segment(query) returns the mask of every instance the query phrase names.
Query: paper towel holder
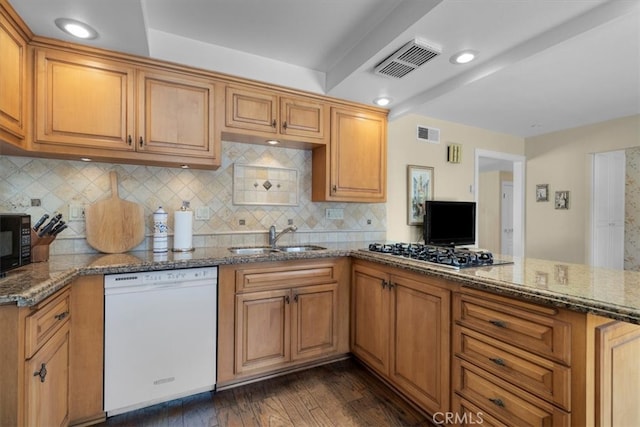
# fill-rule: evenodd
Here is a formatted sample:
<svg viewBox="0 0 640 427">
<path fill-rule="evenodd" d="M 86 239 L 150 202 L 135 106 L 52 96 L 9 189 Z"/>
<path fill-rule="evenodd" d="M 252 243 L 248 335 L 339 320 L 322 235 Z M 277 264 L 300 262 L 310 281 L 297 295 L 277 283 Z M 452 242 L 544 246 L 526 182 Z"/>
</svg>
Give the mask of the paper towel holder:
<svg viewBox="0 0 640 427">
<path fill-rule="evenodd" d="M 192 233 L 190 236 L 190 240 L 189 247 L 186 247 L 176 248 L 176 241 L 175 243 L 176 236 L 175 229 L 178 228 L 174 226 L 174 244 L 172 250 L 172 252 L 191 252 L 195 250 L 192 243 Z M 190 208 L 190 202 L 188 201 L 183 201 L 180 211 L 179 211 L 175 213 L 177 217 L 178 212 L 184 212 L 188 211 L 191 212 L 189 208 Z M 191 226 L 192 228 L 192 224 L 191 222 Z"/>
</svg>

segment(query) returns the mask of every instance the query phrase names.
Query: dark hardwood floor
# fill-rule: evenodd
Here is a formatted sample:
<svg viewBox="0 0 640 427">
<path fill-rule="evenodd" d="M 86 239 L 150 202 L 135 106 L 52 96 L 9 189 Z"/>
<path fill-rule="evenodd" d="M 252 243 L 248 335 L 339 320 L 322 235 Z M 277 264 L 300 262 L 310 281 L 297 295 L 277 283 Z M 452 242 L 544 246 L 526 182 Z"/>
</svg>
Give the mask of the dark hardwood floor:
<svg viewBox="0 0 640 427">
<path fill-rule="evenodd" d="M 432 426 L 430 419 L 421 414 L 400 398 L 384 384 L 351 358 L 342 361 L 235 388 L 214 393 L 204 393 L 111 417 L 101 426 L 165 426 L 169 427 L 228 426 L 376 426 Z"/>
</svg>

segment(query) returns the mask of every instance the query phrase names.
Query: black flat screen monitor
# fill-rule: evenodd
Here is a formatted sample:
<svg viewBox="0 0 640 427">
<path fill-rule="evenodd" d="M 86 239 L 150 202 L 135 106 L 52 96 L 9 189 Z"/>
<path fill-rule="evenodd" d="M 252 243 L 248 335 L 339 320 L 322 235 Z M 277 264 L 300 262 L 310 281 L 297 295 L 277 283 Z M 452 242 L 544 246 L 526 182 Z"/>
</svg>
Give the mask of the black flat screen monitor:
<svg viewBox="0 0 640 427">
<path fill-rule="evenodd" d="M 470 245 L 475 244 L 476 202 L 444 201 L 425 201 L 424 234 L 424 239 L 426 244 L 445 246 Z"/>
</svg>

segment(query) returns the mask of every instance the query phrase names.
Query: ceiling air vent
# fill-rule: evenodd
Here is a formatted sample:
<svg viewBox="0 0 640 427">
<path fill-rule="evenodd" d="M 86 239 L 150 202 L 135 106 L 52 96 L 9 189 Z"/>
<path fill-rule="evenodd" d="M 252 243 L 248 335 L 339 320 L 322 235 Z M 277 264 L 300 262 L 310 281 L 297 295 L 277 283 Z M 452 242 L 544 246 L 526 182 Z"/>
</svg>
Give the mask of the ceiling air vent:
<svg viewBox="0 0 640 427">
<path fill-rule="evenodd" d="M 417 140 L 424 141 L 432 143 L 440 143 L 440 129 L 427 127 L 418 125 L 417 128 Z"/>
<path fill-rule="evenodd" d="M 416 39 L 407 43 L 380 63 L 374 69 L 374 73 L 390 77 L 401 78 L 409 73 L 437 56 L 441 53 L 441 49 L 429 45 L 422 41 Z"/>
</svg>

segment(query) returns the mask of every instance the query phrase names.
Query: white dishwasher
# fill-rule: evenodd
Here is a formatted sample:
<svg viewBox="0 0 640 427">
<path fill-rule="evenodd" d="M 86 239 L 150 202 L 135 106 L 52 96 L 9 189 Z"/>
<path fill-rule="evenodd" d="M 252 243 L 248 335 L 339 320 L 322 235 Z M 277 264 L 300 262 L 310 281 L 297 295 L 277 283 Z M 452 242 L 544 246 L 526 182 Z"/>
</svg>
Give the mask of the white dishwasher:
<svg viewBox="0 0 640 427">
<path fill-rule="evenodd" d="M 105 328 L 104 409 L 109 416 L 197 393 L 214 389 L 216 376 L 217 267 L 182 269 L 105 275 Z"/>
</svg>

